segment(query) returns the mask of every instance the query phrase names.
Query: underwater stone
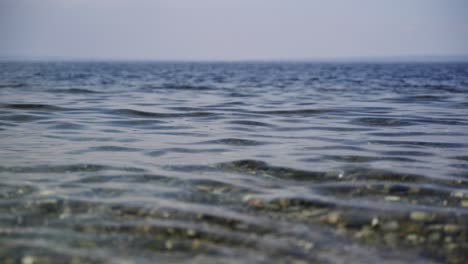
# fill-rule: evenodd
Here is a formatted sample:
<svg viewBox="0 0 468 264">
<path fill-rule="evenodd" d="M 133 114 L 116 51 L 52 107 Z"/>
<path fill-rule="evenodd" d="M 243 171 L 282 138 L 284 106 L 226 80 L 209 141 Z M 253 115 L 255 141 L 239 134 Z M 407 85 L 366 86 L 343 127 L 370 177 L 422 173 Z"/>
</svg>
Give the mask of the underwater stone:
<svg viewBox="0 0 468 264">
<path fill-rule="evenodd" d="M 384 231 L 394 231 L 398 229 L 399 227 L 399 223 L 395 221 L 392 221 L 388 222 L 382 225 L 381 228 Z"/>
<path fill-rule="evenodd" d="M 431 242 L 438 242 L 441 238 L 441 234 L 436 232 L 435 233 L 431 233 L 428 238 L 428 241 Z"/>
<path fill-rule="evenodd" d="M 21 264 L 33 264 L 35 261 L 34 257 L 30 256 L 26 256 L 21 259 Z"/>
<path fill-rule="evenodd" d="M 444 225 L 443 229 L 445 233 L 449 234 L 453 234 L 457 233 L 461 230 L 459 226 L 452 224 L 446 224 L 448 225 Z"/>
<path fill-rule="evenodd" d="M 416 211 L 411 213 L 410 214 L 410 219 L 416 221 L 427 221 L 431 219 L 432 215 L 426 212 Z"/>
<path fill-rule="evenodd" d="M 335 225 L 336 224 L 339 222 L 341 216 L 339 212 L 333 212 L 331 213 L 330 213 L 326 216 L 324 220 L 328 223 L 331 224 Z"/>
<path fill-rule="evenodd" d="M 387 233 L 386 235 L 385 233 L 383 240 L 384 238 L 385 243 L 391 246 L 396 246 L 398 243 L 399 239 L 397 234 L 395 233 Z"/>
</svg>

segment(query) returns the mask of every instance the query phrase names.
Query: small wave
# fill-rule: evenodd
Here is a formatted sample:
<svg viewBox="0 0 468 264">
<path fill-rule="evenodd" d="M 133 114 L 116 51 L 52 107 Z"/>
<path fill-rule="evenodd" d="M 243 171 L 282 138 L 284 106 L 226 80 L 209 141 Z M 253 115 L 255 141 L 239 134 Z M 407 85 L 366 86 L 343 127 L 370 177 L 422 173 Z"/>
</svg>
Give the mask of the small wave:
<svg viewBox="0 0 468 264">
<path fill-rule="evenodd" d="M 127 109 L 114 109 L 116 110 L 111 110 L 110 113 L 119 115 L 123 115 L 137 117 L 141 117 L 162 118 L 166 118 L 187 117 L 204 117 L 217 115 L 215 113 L 207 112 L 197 112 L 175 113 L 160 113 L 143 111 L 139 110 Z"/>
<path fill-rule="evenodd" d="M 381 157 L 383 156 L 375 157 L 369 156 L 349 155 L 342 155 L 340 156 L 325 156 L 326 158 L 331 159 L 337 161 L 353 163 L 361 163 L 377 161 L 381 161 L 386 160 L 391 161 L 408 162 L 412 162 L 416 161 L 413 159 L 402 157 Z"/>
<path fill-rule="evenodd" d="M 80 183 L 106 183 L 110 182 L 117 183 L 115 182 L 134 183 L 142 183 L 146 184 L 151 183 L 172 183 L 176 181 L 176 179 L 161 175 L 149 174 L 142 174 L 138 173 L 138 174 L 111 175 L 95 175 L 81 178 L 75 182 Z"/>
<path fill-rule="evenodd" d="M 434 154 L 428 152 L 420 151 L 382 151 L 381 154 L 386 155 L 403 156 L 420 157 L 433 156 Z"/>
<path fill-rule="evenodd" d="M 468 103 L 464 102 L 466 103 L 460 103 L 456 105 L 458 108 L 468 108 Z"/>
<path fill-rule="evenodd" d="M 143 86 L 142 89 L 146 91 L 157 90 L 183 90 L 200 91 L 204 91 L 215 90 L 215 88 L 214 87 L 199 85 L 181 84 L 183 85 L 173 84 L 164 84 L 160 85 L 151 85 Z"/>
<path fill-rule="evenodd" d="M 6 108 L 24 110 L 32 110 L 51 111 L 62 111 L 67 110 L 69 109 L 57 106 L 45 104 L 3 104 L 5 105 L 0 105 L 0 108 Z"/>
<path fill-rule="evenodd" d="M 415 118 L 417 119 L 413 119 L 410 121 L 421 123 L 431 124 L 450 125 L 468 125 L 468 123 L 466 119 L 460 119 L 446 118 L 442 119 L 438 118 Z"/>
<path fill-rule="evenodd" d="M 232 92 L 228 94 L 229 97 L 240 98 L 252 97 L 252 95 L 247 93 L 236 92 Z"/>
<path fill-rule="evenodd" d="M 448 99 L 449 97 L 442 96 L 426 95 L 415 95 L 413 96 L 403 96 L 395 97 L 384 99 L 382 100 L 386 101 L 398 103 L 424 103 L 442 101 Z"/>
<path fill-rule="evenodd" d="M 335 112 L 338 110 L 334 109 L 298 109 L 296 110 L 275 110 L 257 111 L 253 111 L 253 113 L 261 114 L 274 115 L 309 115 L 327 113 L 331 112 Z"/>
<path fill-rule="evenodd" d="M 468 163 L 468 156 L 457 156 L 453 157 L 450 158 L 458 160 L 463 161 L 467 161 Z"/>
<path fill-rule="evenodd" d="M 192 154 L 205 153 L 210 153 L 223 152 L 227 150 L 225 149 L 199 149 L 181 148 L 169 148 L 165 149 L 157 150 L 153 151 L 150 151 L 145 154 L 148 156 L 155 157 L 162 156 L 169 153 L 188 153 Z"/>
<path fill-rule="evenodd" d="M 109 170 L 127 171 L 136 172 L 143 172 L 146 170 L 132 167 L 115 167 L 103 165 L 93 164 L 73 164 L 71 165 L 49 165 L 29 167 L 0 167 L 0 172 L 26 173 L 55 173 L 78 172 L 93 172 Z"/>
<path fill-rule="evenodd" d="M 410 100 L 425 101 L 443 100 L 449 98 L 445 96 L 444 96 L 424 95 L 418 95 L 416 96 L 406 97 Z"/>
<path fill-rule="evenodd" d="M 116 146 L 99 146 L 97 147 L 91 147 L 87 149 L 83 150 L 75 151 L 70 152 L 70 154 L 81 154 L 91 152 L 130 152 L 141 151 L 141 149 L 136 148 L 132 148 Z"/>
<path fill-rule="evenodd" d="M 0 89 L 3 88 L 15 88 L 26 87 L 29 85 L 25 83 L 0 83 Z"/>
<path fill-rule="evenodd" d="M 433 142 L 413 141 L 400 141 L 380 140 L 372 140 L 368 142 L 372 144 L 392 145 L 413 146 L 420 147 L 424 147 L 445 148 L 462 148 L 466 146 L 466 144 L 460 143 L 437 142 Z"/>
<path fill-rule="evenodd" d="M 256 146 L 266 144 L 258 141 L 244 139 L 234 138 L 225 138 L 223 139 L 209 141 L 201 142 L 201 144 L 221 144 L 235 146 Z"/>
<path fill-rule="evenodd" d="M 286 180 L 305 181 L 318 181 L 327 179 L 330 174 L 326 172 L 306 171 L 283 167 L 270 166 L 268 163 L 262 161 L 254 160 L 240 160 L 232 162 L 218 164 L 217 167 L 226 170 L 232 170 L 240 172 L 249 174 L 262 175 L 267 175 Z"/>
<path fill-rule="evenodd" d="M 135 119 L 133 120 L 127 120 L 109 121 L 105 123 L 107 123 L 114 126 L 136 127 L 150 127 L 153 125 L 165 124 L 166 123 L 165 121 L 150 119 Z"/>
<path fill-rule="evenodd" d="M 282 127 L 278 128 L 278 131 L 302 131 L 321 130 L 325 131 L 342 132 L 363 131 L 361 132 L 373 130 L 369 128 L 365 128 L 359 127 L 361 128 L 347 127 L 337 127 L 329 126 L 331 127 L 323 126 L 308 126 L 306 127 Z"/>
<path fill-rule="evenodd" d="M 79 94 L 88 94 L 103 93 L 101 92 L 95 91 L 87 89 L 79 88 L 71 88 L 69 89 L 55 89 L 49 91 L 51 92 L 58 93 L 62 93 Z"/>
<path fill-rule="evenodd" d="M 200 111 L 201 109 L 202 108 L 188 107 L 183 107 L 177 106 L 179 107 L 168 107 L 167 109 L 173 110 L 176 111 L 193 112 Z"/>
<path fill-rule="evenodd" d="M 141 149 L 133 148 L 124 147 L 116 146 L 100 146 L 98 147 L 93 147 L 89 149 L 92 151 L 102 151 L 119 152 L 125 152 L 134 151 L 138 151 Z"/>
<path fill-rule="evenodd" d="M 358 179 L 367 180 L 385 181 L 394 182 L 419 182 L 424 180 L 426 178 L 423 176 L 414 174 L 394 172 L 392 171 L 380 169 L 376 169 L 364 167 L 351 167 L 343 169 L 342 178 L 349 180 L 360 180 Z"/>
<path fill-rule="evenodd" d="M 19 122 L 31 122 L 45 119 L 47 118 L 42 116 L 36 115 L 10 115 L 6 116 L 0 116 L 0 120 L 12 121 Z"/>
<path fill-rule="evenodd" d="M 367 117 L 363 118 L 358 118 L 351 121 L 352 123 L 361 125 L 370 126 L 385 127 L 408 126 L 413 124 L 409 121 L 401 119 L 389 118 L 372 118 Z"/>
<path fill-rule="evenodd" d="M 0 122 L 0 127 L 3 127 L 1 126 L 6 127 L 13 127 L 18 125 L 16 124 L 15 124 L 4 122 Z M 0 118 L 1 120 L 1 116 Z"/>
<path fill-rule="evenodd" d="M 370 135 L 384 137 L 398 137 L 417 136 L 422 136 L 427 135 L 427 133 L 421 132 L 397 132 L 393 133 L 389 132 L 373 132 L 368 134 Z"/>
<path fill-rule="evenodd" d="M 49 129 L 62 130 L 81 130 L 86 128 L 88 126 L 75 123 L 67 122 L 57 122 L 57 123 L 48 127 Z"/>
<path fill-rule="evenodd" d="M 459 87 L 446 85 L 445 85 L 429 85 L 426 87 L 435 90 L 452 93 L 464 93 L 467 92 Z"/>
<path fill-rule="evenodd" d="M 234 124 L 241 125 L 250 126 L 267 127 L 271 127 L 272 125 L 267 123 L 255 121 L 247 120 L 232 120 L 234 121 L 229 121 L 230 124 Z"/>
<path fill-rule="evenodd" d="M 226 170 L 231 170 L 244 173 L 258 175 L 264 175 L 286 180 L 319 182 L 320 183 L 332 181 L 346 181 L 363 179 L 364 180 L 388 181 L 397 182 L 417 182 L 422 181 L 425 177 L 418 175 L 401 173 L 384 170 L 361 167 L 351 167 L 342 169 L 340 173 L 331 171 L 331 172 L 301 170 L 292 168 L 272 166 L 265 162 L 254 160 L 240 160 L 231 162 L 218 164 L 217 167 Z"/>
</svg>

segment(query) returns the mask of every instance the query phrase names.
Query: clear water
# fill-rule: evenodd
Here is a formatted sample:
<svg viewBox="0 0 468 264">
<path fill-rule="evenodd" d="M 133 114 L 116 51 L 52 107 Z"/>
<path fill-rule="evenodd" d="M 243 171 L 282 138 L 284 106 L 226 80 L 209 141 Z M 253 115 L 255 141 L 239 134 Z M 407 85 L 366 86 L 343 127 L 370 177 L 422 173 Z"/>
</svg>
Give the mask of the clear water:
<svg viewBox="0 0 468 264">
<path fill-rule="evenodd" d="M 431 262 L 464 263 L 468 258 L 468 64 L 326 64 L 280 63 L 0 63 L 0 260 L 4 262 L 41 263 L 152 263 L 158 262 L 225 263 L 372 263 Z"/>
</svg>

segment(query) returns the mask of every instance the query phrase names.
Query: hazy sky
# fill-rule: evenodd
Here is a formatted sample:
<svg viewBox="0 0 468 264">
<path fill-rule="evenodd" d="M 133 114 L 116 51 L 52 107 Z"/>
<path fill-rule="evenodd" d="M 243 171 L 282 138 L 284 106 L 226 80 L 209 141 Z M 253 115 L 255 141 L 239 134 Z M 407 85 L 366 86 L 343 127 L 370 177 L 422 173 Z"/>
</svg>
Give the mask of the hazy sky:
<svg viewBox="0 0 468 264">
<path fill-rule="evenodd" d="M 214 60 L 271 59 L 302 59 L 398 56 L 415 55 L 439 55 L 468 54 L 468 0 L 0 0 L 0 57 L 51 57 L 85 59 Z"/>
</svg>

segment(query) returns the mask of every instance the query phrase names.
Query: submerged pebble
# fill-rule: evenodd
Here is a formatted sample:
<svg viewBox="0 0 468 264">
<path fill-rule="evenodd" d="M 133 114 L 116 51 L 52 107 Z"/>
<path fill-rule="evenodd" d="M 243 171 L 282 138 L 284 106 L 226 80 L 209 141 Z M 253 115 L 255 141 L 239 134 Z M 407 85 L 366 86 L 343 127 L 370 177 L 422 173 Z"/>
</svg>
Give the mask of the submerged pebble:
<svg viewBox="0 0 468 264">
<path fill-rule="evenodd" d="M 432 219 L 433 215 L 429 213 L 425 212 L 417 211 L 410 213 L 410 219 L 416 221 L 428 221 Z"/>
</svg>

